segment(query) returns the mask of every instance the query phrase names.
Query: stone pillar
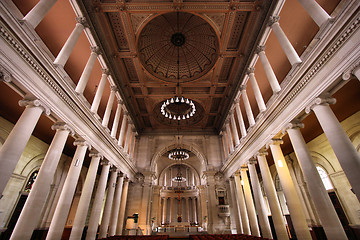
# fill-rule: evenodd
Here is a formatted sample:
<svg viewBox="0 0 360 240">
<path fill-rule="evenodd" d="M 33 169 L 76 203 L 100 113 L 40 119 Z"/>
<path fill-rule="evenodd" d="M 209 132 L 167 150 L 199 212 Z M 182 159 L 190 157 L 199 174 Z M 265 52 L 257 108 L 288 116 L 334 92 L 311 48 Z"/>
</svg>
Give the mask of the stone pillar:
<svg viewBox="0 0 360 240">
<path fill-rule="evenodd" d="M 0 149 L 0 198 L 2 197 L 2 193 L 16 166 L 37 123 L 42 113 L 44 112 L 48 115 L 50 114 L 50 110 L 38 99 L 34 100 L 27 100 L 26 99 L 19 101 L 19 106 L 26 106 L 24 111 L 11 131 L 4 143 Z"/>
<path fill-rule="evenodd" d="M 91 54 L 84 69 L 80 78 L 75 89 L 75 92 L 79 94 L 83 94 L 90 76 L 96 60 L 99 53 L 99 48 L 97 47 L 91 47 Z"/>
<path fill-rule="evenodd" d="M 57 1 L 58 0 L 40 0 L 26 15 L 23 19 L 24 20 L 30 25 L 34 28 L 38 27 L 37 26 L 42 20 Z"/>
<path fill-rule="evenodd" d="M 164 225 L 166 224 L 167 208 L 167 198 L 165 198 L 167 197 L 163 198 L 163 205 L 162 220 L 162 224 Z"/>
<path fill-rule="evenodd" d="M 204 173 L 206 177 L 208 188 L 207 186 L 208 194 L 208 206 L 210 213 L 208 225 L 208 232 L 212 234 L 216 230 L 216 226 L 219 222 L 217 202 L 215 188 L 215 177 L 214 177 L 216 173 L 215 171 L 206 171 Z"/>
<path fill-rule="evenodd" d="M 120 208 L 119 212 L 118 223 L 116 231 L 116 235 L 122 235 L 124 223 L 124 219 L 125 215 L 126 206 L 128 191 L 129 180 L 128 178 L 124 178 L 123 190 L 122 192 Z"/>
<path fill-rule="evenodd" d="M 89 221 L 88 228 L 86 236 L 86 240 L 94 240 L 96 237 L 96 233 L 97 233 L 100 216 L 106 187 L 110 165 L 108 160 L 104 160 L 101 162 L 102 168 L 100 178 L 98 184 L 95 195 L 95 198 L 93 203 Z"/>
<path fill-rule="evenodd" d="M 66 63 L 82 32 L 85 26 L 86 27 L 88 26 L 87 25 L 85 17 L 77 17 L 76 19 L 77 23 L 74 29 L 62 48 L 61 50 L 54 61 L 54 64 L 59 66 L 64 67 Z"/>
<path fill-rule="evenodd" d="M 46 238 L 46 240 L 56 240 L 61 239 L 66 222 L 73 198 L 81 170 L 87 149 L 92 147 L 84 140 L 75 140 L 74 144 L 77 148 L 70 166 L 69 172 L 68 173 L 55 210 Z"/>
<path fill-rule="evenodd" d="M 108 127 L 108 123 L 110 118 L 112 108 L 115 96 L 115 92 L 117 91 L 117 88 L 113 86 L 112 85 L 109 98 L 107 104 L 106 108 L 102 122 L 102 126 L 106 128 Z"/>
<path fill-rule="evenodd" d="M 161 186 L 157 185 L 156 184 L 153 188 L 152 202 L 151 221 L 153 221 L 154 226 L 150 226 L 153 227 L 155 227 L 154 228 L 158 226 L 159 220 L 161 217 L 159 214 L 159 204 L 161 200 L 160 196 L 160 192 Z"/>
<path fill-rule="evenodd" d="M 231 201 L 231 205 L 233 210 L 232 213 L 234 214 L 230 214 L 230 217 L 233 218 L 236 226 L 237 234 L 242 234 L 243 232 L 243 231 L 240 218 L 240 210 L 238 204 L 238 202 L 236 196 L 236 190 L 234 184 L 234 177 L 230 177 L 229 180 L 230 189 Z"/>
<path fill-rule="evenodd" d="M 221 139 L 223 145 L 224 153 L 224 157 L 226 160 L 229 156 L 228 148 L 227 144 L 226 135 L 225 137 L 226 132 L 225 134 L 224 129 L 222 129 L 220 133 Z M 190 187 L 190 184 L 189 185 Z"/>
<path fill-rule="evenodd" d="M 287 126 L 287 130 L 297 158 L 299 162 L 301 168 L 306 182 L 309 183 L 307 186 L 312 199 L 324 230 L 326 235 L 328 239 L 345 239 L 347 238 L 341 223 L 334 208 L 332 203 L 315 166 L 305 142 L 301 134 L 300 129 L 304 125 L 297 121 L 294 121 Z"/>
<path fill-rule="evenodd" d="M 255 125 L 255 120 L 252 111 L 251 107 L 246 91 L 246 86 L 242 86 L 240 89 L 242 98 L 244 103 L 247 116 L 250 127 L 253 127 L 251 126 Z"/>
<path fill-rule="evenodd" d="M 121 197 L 123 186 L 123 182 L 124 178 L 122 173 L 119 173 L 116 185 L 116 187 L 113 204 L 111 211 L 111 216 L 109 230 L 109 236 L 113 236 L 116 234 L 116 230 L 117 226 L 119 212 L 120 206 Z"/>
<path fill-rule="evenodd" d="M 319 27 L 329 19 L 330 19 L 330 17 L 326 11 L 314 0 L 298 0 L 307 12 L 312 18 Z"/>
<path fill-rule="evenodd" d="M 119 138 L 118 143 L 119 146 L 121 147 L 125 146 L 123 145 L 125 133 L 127 122 L 127 118 L 128 114 L 125 110 L 124 112 L 122 122 L 120 130 Z"/>
<path fill-rule="evenodd" d="M 115 167 L 110 170 L 110 173 L 111 171 L 110 178 L 108 183 L 108 187 L 107 194 L 105 204 L 102 218 L 100 226 L 100 229 L 98 238 L 106 238 L 107 236 L 109 225 L 112 208 L 112 204 L 114 199 L 114 194 L 116 186 L 116 180 L 118 175 L 118 171 Z"/>
<path fill-rule="evenodd" d="M 251 231 L 251 235 L 257 236 L 260 237 L 260 234 L 258 222 L 253 199 L 247 174 L 247 168 L 242 167 L 240 173 L 241 171 L 241 178 L 243 182 L 243 186 L 245 198 L 246 207 L 249 219 Z"/>
<path fill-rule="evenodd" d="M 279 200 L 278 200 L 275 188 L 267 162 L 266 158 L 267 152 L 265 151 L 261 151 L 256 155 L 258 160 L 258 161 L 263 181 L 265 191 L 268 201 L 277 237 L 280 240 L 287 240 L 289 239 L 285 225 L 283 216 L 281 210 Z"/>
<path fill-rule="evenodd" d="M 228 118 L 225 122 L 226 131 L 228 138 L 229 145 L 230 151 L 230 155 L 233 151 L 234 153 L 234 145 L 233 141 L 230 127 L 229 123 L 229 119 Z"/>
<path fill-rule="evenodd" d="M 91 112 L 96 113 L 97 113 L 98 108 L 101 100 L 102 96 L 106 83 L 107 78 L 109 74 L 109 70 L 107 69 L 102 69 L 102 76 L 99 83 L 98 88 L 97 88 L 95 96 L 93 100 L 91 108 Z"/>
<path fill-rule="evenodd" d="M 128 153 L 130 140 L 131 134 L 132 130 L 133 131 L 132 127 L 132 123 L 129 121 L 127 130 L 126 135 L 124 147 L 124 152 L 127 153 Z"/>
<path fill-rule="evenodd" d="M 185 216 L 186 214 L 185 222 L 190 222 L 190 210 L 189 199 L 188 197 L 184 198 L 186 199 L 185 202 L 185 207 L 186 205 L 185 212 L 186 213 Z"/>
<path fill-rule="evenodd" d="M 170 197 L 170 218 L 169 216 L 170 220 L 169 222 L 171 223 L 174 223 L 174 214 L 175 216 L 174 211 L 174 198 L 172 197 Z"/>
<path fill-rule="evenodd" d="M 25 203 L 12 234 L 10 239 L 30 239 L 34 230 L 41 218 L 41 211 L 38 210 L 43 208 L 46 202 L 47 196 L 50 191 L 51 185 L 57 167 L 64 147 L 69 134 L 69 133 L 73 134 L 74 132 L 69 126 L 64 123 L 55 123 L 52 127 L 56 132 L 47 152 L 44 159 L 36 179 Z"/>
<path fill-rule="evenodd" d="M 256 210 L 257 210 L 260 227 L 262 235 L 262 237 L 270 239 L 272 239 L 272 235 L 269 222 L 267 211 L 267 207 L 264 201 L 263 195 L 261 189 L 261 188 L 255 166 L 256 160 L 254 159 L 250 159 L 248 165 L 251 183 L 255 201 Z"/>
<path fill-rule="evenodd" d="M 89 153 L 92 158 L 90 164 L 85 181 L 83 187 L 81 195 L 76 212 L 69 240 L 76 240 L 81 239 L 82 234 L 84 229 L 86 219 L 88 212 L 95 181 L 100 160 L 103 156 L 96 152 Z"/>
<path fill-rule="evenodd" d="M 241 222 L 243 231 L 243 233 L 249 235 L 251 234 L 248 216 L 243 193 L 240 177 L 240 173 L 238 172 L 237 171 L 234 175 L 235 184 L 236 188 L 237 197 L 238 201 L 238 207 L 240 211 Z"/>
<path fill-rule="evenodd" d="M 310 234 L 309 230 L 303 210 L 297 193 L 293 182 L 286 162 L 280 147 L 282 140 L 274 139 L 269 143 L 275 164 L 279 177 L 281 185 L 287 201 L 287 204 L 297 237 L 299 239 L 307 239 L 311 240 L 312 238 Z"/>
<path fill-rule="evenodd" d="M 151 203 L 153 191 L 152 190 L 152 186 L 154 175 L 154 173 L 149 171 L 150 172 L 143 172 L 144 178 L 144 180 L 142 190 L 142 195 L 140 208 L 139 221 L 138 226 L 143 230 L 143 234 L 145 235 L 149 235 L 151 234 L 151 230 L 150 226 L 151 222 L 150 218 L 151 218 L 150 212 L 151 210 Z M 176 217 L 176 212 L 175 215 Z"/>
<path fill-rule="evenodd" d="M 240 143 L 240 141 L 237 128 L 235 121 L 234 114 L 233 110 L 230 114 L 230 118 L 232 130 L 233 130 L 232 132 L 234 136 L 235 146 L 236 148 Z"/>
<path fill-rule="evenodd" d="M 205 186 L 203 185 L 199 185 L 198 188 L 199 188 L 199 192 L 201 204 L 201 214 L 203 218 L 202 225 L 202 226 L 205 230 L 207 229 L 208 217 L 206 194 L 205 190 Z"/>
<path fill-rule="evenodd" d="M 131 143 L 130 154 L 129 152 L 130 156 L 130 159 L 134 159 L 135 154 L 136 138 L 138 136 L 138 132 L 137 134 L 136 130 L 133 130 L 136 132 L 133 132 L 132 142 Z"/>
<path fill-rule="evenodd" d="M 247 134 L 244 122 L 241 111 L 239 103 L 240 103 L 240 100 L 236 100 L 238 101 L 235 101 L 235 108 L 239 124 L 240 128 L 240 131 L 241 133 L 243 139 Z"/>
<path fill-rule="evenodd" d="M 197 223 L 198 221 L 197 214 L 196 203 L 196 199 L 194 196 L 192 199 L 193 214 L 194 223 Z"/>
<path fill-rule="evenodd" d="M 122 101 L 120 100 L 118 100 L 117 108 L 116 111 L 114 121 L 112 126 L 111 135 L 112 138 L 116 139 L 117 132 L 120 118 L 121 113 L 122 109 Z"/>
<path fill-rule="evenodd" d="M 336 156 L 353 190 L 359 201 L 360 201 L 360 160 L 360 156 L 347 135 L 328 104 L 333 104 L 337 101 L 333 98 L 316 98 L 310 106 L 305 109 L 308 114 L 312 110 L 313 110 Z"/>
<path fill-rule="evenodd" d="M 279 84 L 275 74 L 265 54 L 265 46 L 258 46 L 257 51 L 257 55 L 258 53 L 261 62 L 266 74 L 268 80 L 272 89 L 273 93 L 274 94 L 275 94 L 281 90 L 281 88 Z"/>
<path fill-rule="evenodd" d="M 255 98 L 260 112 L 262 112 L 266 110 L 266 106 L 263 99 L 261 92 L 255 77 L 254 70 L 256 69 L 252 68 L 249 68 L 247 71 L 252 88 L 254 92 Z"/>
</svg>

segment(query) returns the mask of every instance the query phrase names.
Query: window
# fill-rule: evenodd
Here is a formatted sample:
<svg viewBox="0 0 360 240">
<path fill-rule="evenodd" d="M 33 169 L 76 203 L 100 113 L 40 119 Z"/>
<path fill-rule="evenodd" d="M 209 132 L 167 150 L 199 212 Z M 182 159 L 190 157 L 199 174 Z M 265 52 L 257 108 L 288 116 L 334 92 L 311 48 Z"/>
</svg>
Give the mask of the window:
<svg viewBox="0 0 360 240">
<path fill-rule="evenodd" d="M 320 176 L 320 178 L 321 178 L 326 190 L 332 190 L 333 188 L 333 186 L 329 178 L 327 173 L 324 168 L 320 167 L 321 166 L 316 166 L 318 172 Z"/>
<path fill-rule="evenodd" d="M 38 174 L 38 170 L 37 170 L 33 172 L 30 177 L 25 187 L 24 191 L 29 192 L 30 192 L 32 188 Z"/>
</svg>

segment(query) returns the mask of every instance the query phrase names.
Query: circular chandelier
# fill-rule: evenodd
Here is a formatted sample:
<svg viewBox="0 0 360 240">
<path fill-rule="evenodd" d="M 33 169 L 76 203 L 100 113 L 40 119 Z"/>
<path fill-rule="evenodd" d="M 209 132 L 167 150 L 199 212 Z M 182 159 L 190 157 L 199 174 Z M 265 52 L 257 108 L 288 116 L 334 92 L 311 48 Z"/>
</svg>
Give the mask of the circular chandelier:
<svg viewBox="0 0 360 240">
<path fill-rule="evenodd" d="M 195 104 L 190 99 L 176 96 L 168 100 L 164 101 L 161 107 L 161 114 L 167 118 L 174 120 L 178 120 L 178 121 L 187 119 L 191 117 L 195 114 L 196 110 Z"/>
<path fill-rule="evenodd" d="M 187 160 L 189 158 L 189 154 L 185 150 L 181 149 L 176 149 L 172 150 L 169 154 L 168 157 L 170 160 L 179 161 Z"/>
<path fill-rule="evenodd" d="M 185 182 L 186 180 L 186 178 L 185 178 L 180 175 L 177 176 L 173 178 L 172 177 L 172 181 L 177 182 L 181 183 L 179 182 Z"/>
</svg>

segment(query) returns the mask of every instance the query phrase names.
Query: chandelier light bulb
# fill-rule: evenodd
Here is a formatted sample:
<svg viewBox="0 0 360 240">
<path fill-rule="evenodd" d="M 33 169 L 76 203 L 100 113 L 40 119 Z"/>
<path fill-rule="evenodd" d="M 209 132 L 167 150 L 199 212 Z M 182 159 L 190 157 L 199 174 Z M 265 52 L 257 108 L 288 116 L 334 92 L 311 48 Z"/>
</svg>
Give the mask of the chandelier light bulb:
<svg viewBox="0 0 360 240">
<path fill-rule="evenodd" d="M 174 103 L 174 98 L 171 98 L 170 103 Z"/>
<path fill-rule="evenodd" d="M 181 99 L 181 103 L 184 103 L 185 101 L 183 96 Z"/>
<path fill-rule="evenodd" d="M 176 96 L 175 102 L 179 102 L 179 98 L 177 97 Z"/>
</svg>

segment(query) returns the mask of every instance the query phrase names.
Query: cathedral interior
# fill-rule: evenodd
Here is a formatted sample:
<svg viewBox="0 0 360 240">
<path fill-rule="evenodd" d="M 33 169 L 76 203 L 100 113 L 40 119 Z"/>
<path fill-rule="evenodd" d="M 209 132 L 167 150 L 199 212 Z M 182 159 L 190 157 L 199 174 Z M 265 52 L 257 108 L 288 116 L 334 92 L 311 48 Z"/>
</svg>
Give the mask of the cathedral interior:
<svg viewBox="0 0 360 240">
<path fill-rule="evenodd" d="M 102 239 L 125 235 L 148 235 L 177 237 L 208 236 L 216 234 L 249 235 L 257 239 L 360 239 L 360 2 L 356 0 L 209 0 L 1 0 L 0 8 L 0 239 L 74 239 Z"/>
</svg>

